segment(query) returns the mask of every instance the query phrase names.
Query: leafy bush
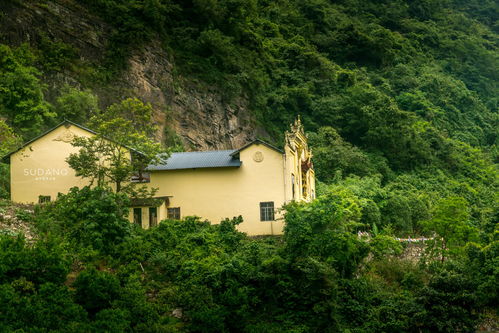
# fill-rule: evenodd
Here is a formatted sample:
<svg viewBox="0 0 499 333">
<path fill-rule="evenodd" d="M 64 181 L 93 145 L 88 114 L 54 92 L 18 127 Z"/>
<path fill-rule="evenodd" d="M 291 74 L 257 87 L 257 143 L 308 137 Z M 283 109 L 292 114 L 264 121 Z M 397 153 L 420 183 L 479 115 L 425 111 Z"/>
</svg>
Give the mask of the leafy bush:
<svg viewBox="0 0 499 333">
<path fill-rule="evenodd" d="M 377 235 L 371 239 L 370 244 L 372 255 L 377 259 L 386 258 L 387 260 L 389 256 L 394 256 L 402 254 L 403 248 L 399 241 L 398 241 L 391 236 L 383 235 Z"/>
<path fill-rule="evenodd" d="M 292 258 L 317 257 L 331 262 L 334 268 L 343 276 L 351 276 L 368 252 L 365 244 L 359 240 L 354 232 L 360 225 L 359 221 L 361 213 L 357 198 L 345 191 L 333 194 L 327 194 L 307 205 L 292 203 L 286 206 L 284 237 L 286 244 L 286 255 Z"/>
<path fill-rule="evenodd" d="M 59 284 L 65 281 L 70 268 L 70 263 L 65 254 L 63 247 L 54 238 L 38 241 L 34 247 L 28 247 L 25 242 L 25 239 L 21 236 L 14 238 L 6 236 L 0 236 L 0 283 L 10 283 L 15 280 L 22 278 L 36 285 L 47 283 Z"/>
<path fill-rule="evenodd" d="M 98 271 L 95 269 L 89 269 L 80 273 L 73 284 L 75 291 L 75 301 L 82 306 L 90 315 L 94 315 L 100 311 L 111 307 L 113 301 L 118 298 L 120 291 L 120 283 L 116 276 L 110 273 Z"/>
<path fill-rule="evenodd" d="M 88 119 L 97 114 L 99 109 L 98 104 L 98 98 L 89 91 L 87 90 L 80 90 L 66 86 L 61 90 L 61 95 L 57 98 L 54 106 L 57 114 L 57 117 L 63 120 L 65 119 L 73 121 L 80 124 L 86 123 Z"/>
<path fill-rule="evenodd" d="M 82 189 L 72 188 L 68 194 L 59 196 L 55 202 L 40 208 L 42 213 L 38 219 L 37 224 L 40 230 L 46 232 L 54 232 L 80 246 L 92 248 L 106 254 L 112 253 L 117 245 L 123 242 L 131 233 L 132 226 L 128 220 L 128 199 L 122 194 L 117 194 L 98 187 L 94 188 L 86 187 Z"/>
<path fill-rule="evenodd" d="M 450 268 L 450 269 L 441 268 L 436 271 L 431 278 L 428 285 L 420 291 L 421 302 L 424 307 L 426 315 L 422 319 L 424 329 L 437 332 L 462 331 L 473 331 L 476 327 L 478 316 L 474 310 L 478 305 L 478 301 L 476 291 L 476 282 L 470 279 L 469 275 L 465 274 L 461 271 Z"/>
</svg>

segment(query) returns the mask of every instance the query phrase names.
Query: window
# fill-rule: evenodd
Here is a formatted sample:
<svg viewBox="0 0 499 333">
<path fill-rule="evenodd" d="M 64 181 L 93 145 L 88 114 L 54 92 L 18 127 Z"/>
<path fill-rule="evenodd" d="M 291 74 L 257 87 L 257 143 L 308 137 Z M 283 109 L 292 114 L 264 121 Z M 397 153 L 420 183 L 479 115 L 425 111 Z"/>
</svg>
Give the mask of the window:
<svg viewBox="0 0 499 333">
<path fill-rule="evenodd" d="M 172 207 L 167 209 L 167 217 L 168 219 L 172 219 L 179 220 L 181 216 L 180 213 L 180 207 Z"/>
<path fill-rule="evenodd" d="M 295 175 L 293 174 L 291 174 L 291 177 L 292 181 L 291 179 L 292 189 L 292 198 L 294 201 L 295 197 Z"/>
<path fill-rule="evenodd" d="M 134 223 L 140 226 L 142 226 L 142 208 L 133 208 L 133 219 Z"/>
<path fill-rule="evenodd" d="M 153 227 L 157 226 L 157 208 L 155 207 L 150 207 L 149 210 L 149 227 Z"/>
<path fill-rule="evenodd" d="M 39 198 L 39 202 L 40 204 L 50 202 L 51 200 L 51 196 L 40 195 Z"/>
<path fill-rule="evenodd" d="M 144 172 L 138 172 L 131 176 L 131 182 L 136 183 L 149 183 L 150 181 L 150 173 Z"/>
<path fill-rule="evenodd" d="M 260 213 L 261 221 L 273 221 L 274 219 L 274 202 L 261 202 L 260 205 Z"/>
</svg>

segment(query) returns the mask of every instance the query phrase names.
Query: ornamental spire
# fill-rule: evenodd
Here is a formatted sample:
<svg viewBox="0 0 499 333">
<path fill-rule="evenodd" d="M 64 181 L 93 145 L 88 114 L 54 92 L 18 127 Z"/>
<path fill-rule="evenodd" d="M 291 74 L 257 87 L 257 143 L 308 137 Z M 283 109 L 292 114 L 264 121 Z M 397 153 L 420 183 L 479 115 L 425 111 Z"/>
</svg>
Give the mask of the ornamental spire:
<svg viewBox="0 0 499 333">
<path fill-rule="evenodd" d="M 303 126 L 301 122 L 301 118 L 299 114 L 292 125 L 291 123 L 291 132 L 294 134 L 300 133 L 304 133 Z"/>
</svg>

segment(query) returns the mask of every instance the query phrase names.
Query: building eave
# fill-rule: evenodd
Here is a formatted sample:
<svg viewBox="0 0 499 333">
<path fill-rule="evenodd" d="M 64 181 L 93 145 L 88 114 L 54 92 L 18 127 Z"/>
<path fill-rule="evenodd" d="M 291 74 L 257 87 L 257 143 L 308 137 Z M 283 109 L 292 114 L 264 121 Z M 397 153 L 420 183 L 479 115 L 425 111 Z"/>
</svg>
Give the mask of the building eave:
<svg viewBox="0 0 499 333">
<path fill-rule="evenodd" d="M 258 139 L 257 139 L 253 141 L 236 150 L 232 153 L 229 155 L 234 156 L 238 154 L 242 151 L 251 146 L 255 144 L 260 144 L 264 145 L 269 148 L 281 154 L 284 154 L 284 151 L 262 140 Z"/>
<path fill-rule="evenodd" d="M 66 119 L 54 127 L 46 131 L 32 139 L 26 142 L 18 148 L 12 151 L 0 158 L 4 163 L 10 163 L 10 156 L 20 151 L 34 142 L 45 136 L 64 125 L 71 125 L 77 127 L 94 135 L 98 135 L 98 133 L 86 127 Z M 138 154 L 143 155 L 143 153 L 133 148 L 129 147 L 125 145 L 121 145 L 125 148 Z M 114 140 L 104 137 L 104 139 L 108 140 L 115 143 L 120 144 Z"/>
</svg>

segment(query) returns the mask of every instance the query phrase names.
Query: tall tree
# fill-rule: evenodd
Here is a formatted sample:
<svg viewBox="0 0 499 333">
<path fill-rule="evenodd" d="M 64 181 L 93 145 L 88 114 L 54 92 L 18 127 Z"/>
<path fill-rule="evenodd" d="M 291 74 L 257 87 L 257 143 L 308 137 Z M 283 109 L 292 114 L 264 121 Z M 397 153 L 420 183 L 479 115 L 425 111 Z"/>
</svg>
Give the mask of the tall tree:
<svg viewBox="0 0 499 333">
<path fill-rule="evenodd" d="M 139 188 L 136 183 L 130 181 L 132 177 L 137 175 L 140 183 L 143 179 L 144 172 L 147 166 L 168 157 L 167 151 L 158 143 L 152 139 L 156 129 L 152 119 L 153 111 L 151 105 L 142 103 L 139 99 L 128 98 L 120 103 L 111 105 L 107 110 L 92 117 L 89 123 L 90 127 L 98 133 L 90 138 L 76 137 L 71 144 L 80 149 L 78 153 L 71 154 L 66 161 L 76 171 L 76 175 L 90 180 L 90 183 L 102 187 L 111 187 L 117 192 L 127 192 L 133 196 L 139 195 Z"/>
<path fill-rule="evenodd" d="M 13 51 L 10 47 L 4 45 L 0 45 L 0 114 L 6 116 L 9 124 L 15 129 L 27 137 L 31 136 L 35 132 L 41 130 L 45 121 L 54 117 L 56 115 L 51 110 L 49 105 L 44 99 L 43 91 L 44 87 L 38 78 L 39 72 L 30 64 L 35 61 L 26 46 Z"/>
<path fill-rule="evenodd" d="M 470 223 L 470 214 L 467 201 L 461 197 L 450 197 L 441 200 L 434 209 L 432 218 L 428 221 L 424 223 L 427 231 L 434 232 L 435 236 L 429 249 L 435 254 L 440 255 L 442 262 L 445 261 L 447 254 L 454 249 L 464 246 L 469 241 L 473 241 L 477 240 L 477 229 Z"/>
<path fill-rule="evenodd" d="M 55 100 L 55 108 L 58 118 L 66 119 L 81 123 L 85 123 L 87 119 L 99 113 L 98 100 L 97 96 L 93 94 L 88 90 L 80 90 L 66 85 L 62 90 L 61 95 Z"/>
</svg>

